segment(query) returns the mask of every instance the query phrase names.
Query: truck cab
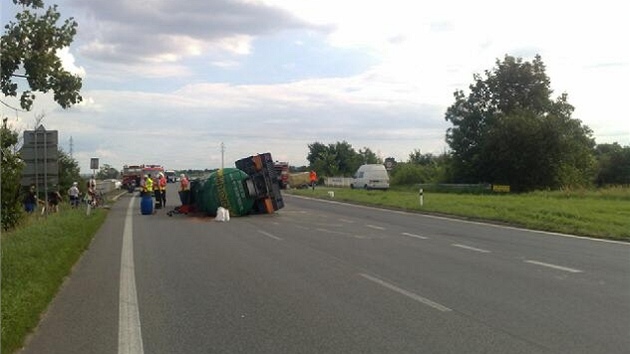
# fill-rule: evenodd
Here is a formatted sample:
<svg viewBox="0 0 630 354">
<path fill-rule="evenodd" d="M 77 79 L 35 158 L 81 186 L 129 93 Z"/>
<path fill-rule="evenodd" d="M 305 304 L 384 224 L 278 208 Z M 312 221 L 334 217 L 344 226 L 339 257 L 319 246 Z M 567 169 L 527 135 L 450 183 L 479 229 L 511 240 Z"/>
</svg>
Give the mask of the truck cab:
<svg viewBox="0 0 630 354">
<path fill-rule="evenodd" d="M 169 170 L 165 171 L 165 176 L 167 180 L 167 183 L 173 183 L 177 182 L 178 178 L 175 171 L 173 170 Z"/>
</svg>

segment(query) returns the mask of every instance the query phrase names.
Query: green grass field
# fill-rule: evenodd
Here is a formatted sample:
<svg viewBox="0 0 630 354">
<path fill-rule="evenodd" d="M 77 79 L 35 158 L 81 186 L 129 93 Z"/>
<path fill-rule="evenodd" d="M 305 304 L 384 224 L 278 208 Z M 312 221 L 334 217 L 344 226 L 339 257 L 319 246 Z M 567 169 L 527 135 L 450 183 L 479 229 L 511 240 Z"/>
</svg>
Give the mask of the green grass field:
<svg viewBox="0 0 630 354">
<path fill-rule="evenodd" d="M 330 199 L 327 192 L 334 191 L 334 200 L 417 212 L 446 215 L 505 224 L 532 229 L 609 239 L 630 241 L 630 188 L 615 188 L 587 191 L 557 192 L 536 192 L 525 194 L 473 194 L 439 193 L 423 192 L 424 203 L 421 208 L 419 191 L 407 189 L 380 191 L 352 190 L 345 188 L 331 188 L 320 186 L 314 191 L 309 189 L 288 191 L 288 193 L 325 199 Z"/>
<path fill-rule="evenodd" d="M 85 209 L 70 209 L 67 204 L 62 204 L 60 213 L 47 216 L 33 215 L 29 216 L 23 225 L 12 231 L 2 233 L 1 296 L 1 320 L 1 353 L 12 353 L 21 347 L 27 334 L 36 327 L 43 313 L 76 262 L 88 247 L 93 237 L 107 216 L 107 209 L 95 209 L 90 216 L 86 216 Z"/>
</svg>

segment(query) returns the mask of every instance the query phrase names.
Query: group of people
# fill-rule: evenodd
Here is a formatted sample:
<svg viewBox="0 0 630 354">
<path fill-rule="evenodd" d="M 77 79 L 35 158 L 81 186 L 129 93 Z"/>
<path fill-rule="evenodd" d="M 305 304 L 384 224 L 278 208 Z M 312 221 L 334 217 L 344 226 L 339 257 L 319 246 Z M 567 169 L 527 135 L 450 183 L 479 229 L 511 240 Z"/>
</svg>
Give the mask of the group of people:
<svg viewBox="0 0 630 354">
<path fill-rule="evenodd" d="M 158 209 L 166 206 L 166 192 L 167 180 L 163 172 L 159 172 L 154 180 L 150 174 L 146 174 L 141 182 L 141 193 L 145 195 L 154 195 L 156 202 L 156 209 Z M 185 175 L 181 173 L 180 178 L 180 191 L 189 190 L 189 182 Z"/>
<path fill-rule="evenodd" d="M 32 213 L 36 210 L 38 205 L 42 205 L 42 214 L 46 211 L 50 213 L 55 213 L 59 211 L 59 204 L 63 201 L 63 197 L 59 191 L 57 186 L 53 186 L 48 192 L 47 196 L 47 200 L 43 200 L 38 197 L 35 184 L 32 184 L 29 188 L 24 198 L 24 210 L 28 213 Z M 69 199 L 70 206 L 73 208 L 79 208 L 80 200 L 81 193 L 78 187 L 78 182 L 75 181 L 67 192 Z M 94 178 L 91 178 L 87 183 L 87 187 L 86 200 L 89 204 L 93 204 L 96 199 L 96 182 Z"/>
</svg>

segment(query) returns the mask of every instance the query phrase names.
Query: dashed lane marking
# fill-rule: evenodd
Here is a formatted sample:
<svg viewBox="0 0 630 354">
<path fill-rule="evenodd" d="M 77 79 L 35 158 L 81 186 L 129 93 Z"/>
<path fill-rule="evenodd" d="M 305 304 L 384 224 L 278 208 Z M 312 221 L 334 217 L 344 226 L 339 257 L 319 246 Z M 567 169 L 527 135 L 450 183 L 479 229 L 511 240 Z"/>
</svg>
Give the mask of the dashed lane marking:
<svg viewBox="0 0 630 354">
<path fill-rule="evenodd" d="M 429 238 L 424 236 L 409 233 L 405 232 L 402 233 L 402 235 L 414 238 L 422 239 L 424 240 Z"/>
<path fill-rule="evenodd" d="M 395 292 L 403 295 L 433 308 L 443 312 L 447 312 L 452 311 L 451 309 L 438 303 L 423 297 L 419 295 L 389 283 L 377 278 L 364 273 L 360 273 L 359 275 L 373 282 L 389 289 Z"/>
<path fill-rule="evenodd" d="M 538 261 L 532 260 L 526 260 L 523 262 L 527 263 L 546 267 L 563 271 L 573 273 L 579 273 L 583 272 L 582 270 L 566 267 Z"/>
<path fill-rule="evenodd" d="M 465 245 L 459 244 L 452 244 L 451 246 L 469 250 L 482 253 L 491 253 L 491 251 L 483 249 L 473 247 Z"/>
</svg>

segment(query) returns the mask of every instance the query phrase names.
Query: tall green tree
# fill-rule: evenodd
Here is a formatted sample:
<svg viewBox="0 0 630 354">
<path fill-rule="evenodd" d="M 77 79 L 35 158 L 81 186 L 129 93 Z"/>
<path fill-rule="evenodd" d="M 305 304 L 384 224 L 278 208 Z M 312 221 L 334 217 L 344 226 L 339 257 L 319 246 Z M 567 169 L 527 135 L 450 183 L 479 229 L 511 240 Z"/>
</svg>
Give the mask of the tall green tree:
<svg viewBox="0 0 630 354">
<path fill-rule="evenodd" d="M 20 187 L 20 181 L 23 164 L 16 151 L 16 145 L 18 142 L 18 133 L 11 129 L 7 124 L 6 117 L 3 121 L 0 133 L 1 161 L 0 162 L 0 178 L 1 192 L 0 190 L 1 222 L 2 228 L 6 230 L 14 227 L 19 221 L 22 215 L 21 209 L 22 201 L 22 197 Z"/>
<path fill-rule="evenodd" d="M 469 86 L 470 92 L 467 97 L 461 89 L 454 93 L 455 103 L 447 109 L 445 119 L 454 125 L 447 130 L 447 140 L 452 152 L 452 171 L 455 182 L 466 182 L 471 183 L 484 182 L 508 184 L 517 192 L 541 188 L 554 188 L 588 184 L 592 176 L 594 164 L 592 131 L 578 120 L 571 117 L 574 108 L 567 102 L 567 95 L 563 94 L 554 101 L 551 97 L 550 80 L 546 74 L 545 66 L 539 55 L 531 62 L 525 62 L 520 58 L 506 56 L 503 61 L 497 60 L 494 70 L 485 72 L 485 79 L 477 74 L 473 75 L 475 82 Z"/>
<path fill-rule="evenodd" d="M 67 19 L 61 24 L 57 24 L 61 16 L 55 4 L 44 11 L 44 0 L 13 0 L 14 5 L 22 6 L 22 11 L 17 14 L 14 21 L 9 22 L 5 27 L 5 32 L 0 39 L 0 86 L 5 96 L 17 97 L 19 92 L 21 108 L 29 111 L 35 98 L 34 92 L 46 93 L 50 91 L 54 91 L 54 99 L 62 108 L 67 108 L 74 104 L 81 102 L 82 98 L 79 92 L 82 86 L 81 78 L 72 74 L 64 69 L 61 61 L 57 55 L 57 51 L 69 46 L 72 42 L 78 26 L 77 22 L 72 18 Z"/>
</svg>

